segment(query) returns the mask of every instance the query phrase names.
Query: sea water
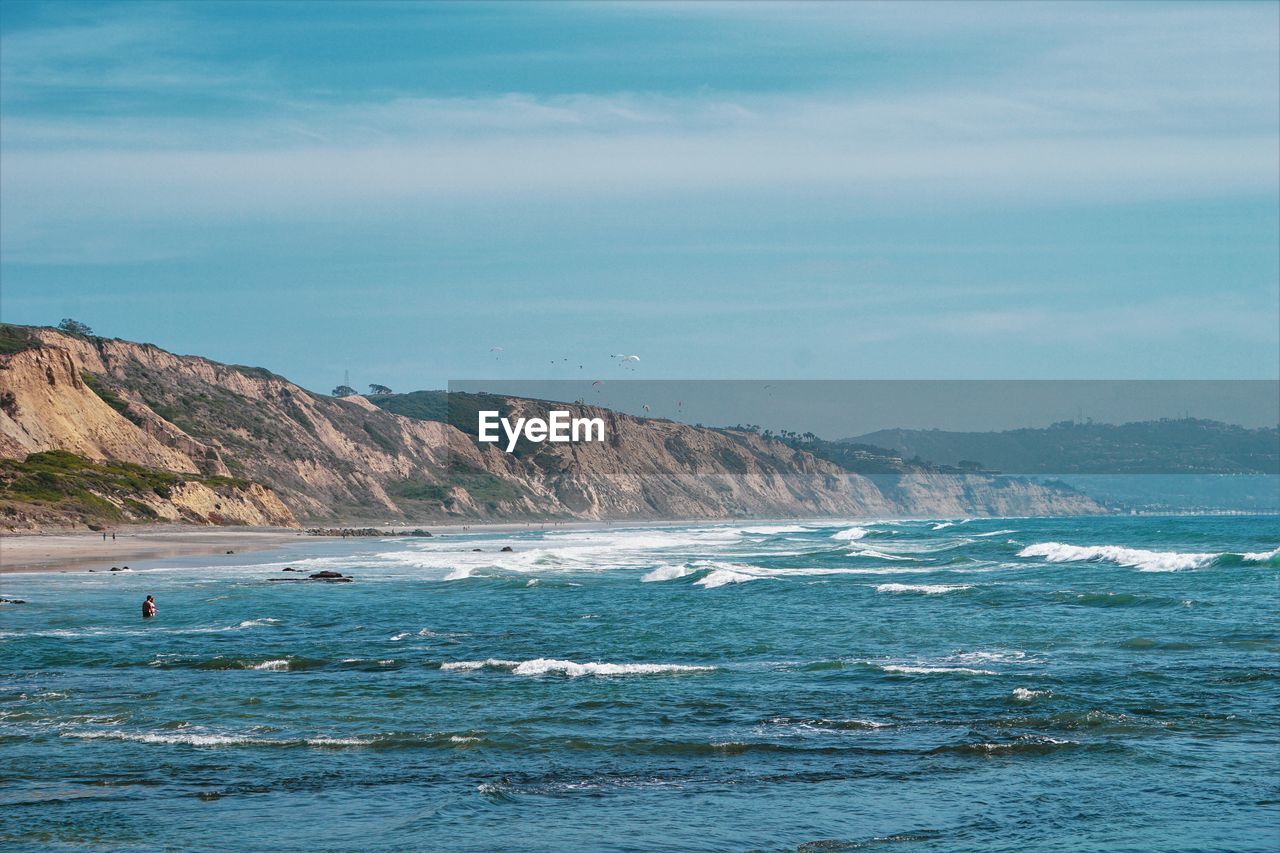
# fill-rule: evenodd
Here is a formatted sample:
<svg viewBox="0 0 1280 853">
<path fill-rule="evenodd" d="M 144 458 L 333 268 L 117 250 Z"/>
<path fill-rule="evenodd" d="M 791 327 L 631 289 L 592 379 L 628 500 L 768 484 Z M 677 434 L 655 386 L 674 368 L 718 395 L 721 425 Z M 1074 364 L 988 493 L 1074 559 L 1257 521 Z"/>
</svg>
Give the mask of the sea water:
<svg viewBox="0 0 1280 853">
<path fill-rule="evenodd" d="M 0 607 L 0 841 L 13 848 L 583 850 L 837 850 L 897 841 L 909 849 L 1275 849 L 1280 843 L 1280 626 L 1277 622 L 1280 528 L 1273 516 L 756 523 L 443 535 L 430 539 L 310 540 L 263 554 L 133 564 L 132 572 L 7 575 L 2 594 L 28 603 Z M 282 582 L 285 567 L 352 574 L 354 583 Z M 143 623 L 139 605 L 154 594 L 160 616 Z"/>
</svg>

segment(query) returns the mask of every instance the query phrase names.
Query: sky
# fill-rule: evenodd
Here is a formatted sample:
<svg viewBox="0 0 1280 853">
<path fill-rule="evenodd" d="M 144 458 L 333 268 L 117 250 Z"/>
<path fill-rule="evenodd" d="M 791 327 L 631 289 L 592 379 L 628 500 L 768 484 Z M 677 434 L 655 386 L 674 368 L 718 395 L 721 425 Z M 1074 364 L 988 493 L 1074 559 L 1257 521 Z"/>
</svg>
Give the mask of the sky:
<svg viewBox="0 0 1280 853">
<path fill-rule="evenodd" d="M 0 5 L 0 320 L 37 325 L 78 318 L 99 333 L 276 371 L 314 390 L 376 382 L 404 391 L 473 378 L 573 379 L 618 376 L 617 353 L 640 355 L 627 379 L 1275 379 L 1280 372 L 1280 3 L 786 3 L 22 3 Z"/>
</svg>

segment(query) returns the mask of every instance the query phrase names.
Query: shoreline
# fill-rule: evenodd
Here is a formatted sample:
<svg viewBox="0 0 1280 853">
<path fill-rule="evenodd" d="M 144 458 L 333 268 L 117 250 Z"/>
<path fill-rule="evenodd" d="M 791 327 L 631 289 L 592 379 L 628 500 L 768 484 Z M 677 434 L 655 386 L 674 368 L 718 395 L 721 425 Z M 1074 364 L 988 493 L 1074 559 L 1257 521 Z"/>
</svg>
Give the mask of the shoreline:
<svg viewBox="0 0 1280 853">
<path fill-rule="evenodd" d="M 104 541 L 100 532 L 70 533 L 25 533 L 0 535 L 0 575 L 37 572 L 81 571 L 91 569 L 102 570 L 136 561 L 220 554 L 230 551 L 256 552 L 270 550 L 301 538 L 313 538 L 298 530 L 289 528 L 214 528 L 176 525 L 152 528 L 117 530 L 115 541 L 109 537 Z"/>
<path fill-rule="evenodd" d="M 223 554 L 228 551 L 252 553 L 273 550 L 292 542 L 314 542 L 347 538 L 357 541 L 365 537 L 315 536 L 307 534 L 306 528 L 208 527 L 189 525 L 162 525 L 116 530 L 117 539 L 103 541 L 100 532 L 0 533 L 0 575 L 109 569 L 136 561 Z M 372 528 L 394 536 L 393 531 L 408 531 L 417 527 L 436 535 L 563 530 L 561 531 L 743 524 L 847 523 L 852 525 L 882 521 L 943 520 L 906 517 L 870 517 L 738 518 L 710 519 L 642 519 L 571 521 L 497 521 L 453 522 L 442 524 L 404 522 L 398 524 L 324 523 L 326 527 Z"/>
<path fill-rule="evenodd" d="M 148 560 L 224 554 L 228 551 L 251 553 L 277 549 L 289 543 L 349 539 L 353 541 L 378 538 L 309 535 L 304 528 L 257 528 L 235 527 L 212 528 L 192 525 L 166 525 L 115 531 L 117 538 L 103 540 L 100 532 L 0 533 L 0 575 L 95 570 L 100 571 Z M 326 523 L 325 527 L 381 530 L 388 535 L 418 527 L 435 535 L 455 535 L 473 533 L 511 533 L 541 530 L 578 530 L 639 528 L 667 526 L 817 522 L 846 519 L 754 519 L 728 518 L 688 520 L 673 519 L 573 521 L 488 522 L 404 524 Z"/>
</svg>

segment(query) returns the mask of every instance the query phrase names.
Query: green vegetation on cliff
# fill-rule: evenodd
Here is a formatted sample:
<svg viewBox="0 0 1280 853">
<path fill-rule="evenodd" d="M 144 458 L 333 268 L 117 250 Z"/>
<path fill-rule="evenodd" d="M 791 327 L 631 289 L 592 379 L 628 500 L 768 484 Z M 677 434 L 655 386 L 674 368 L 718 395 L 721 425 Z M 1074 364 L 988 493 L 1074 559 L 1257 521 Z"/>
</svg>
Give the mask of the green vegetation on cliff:
<svg viewBox="0 0 1280 853">
<path fill-rule="evenodd" d="M 220 493 L 247 488 L 249 481 L 227 477 L 195 477 L 124 462 L 96 462 L 66 451 L 54 450 L 28 455 L 25 460 L 0 459 L 0 513 L 10 516 L 23 512 L 45 517 L 63 517 L 96 526 L 121 522 L 154 520 L 159 516 L 147 502 L 152 496 L 168 500 L 177 486 L 196 481 Z"/>
<path fill-rule="evenodd" d="M 39 342 L 26 327 L 16 326 L 8 324 L 0 324 L 0 355 L 9 355 L 39 346 Z"/>
</svg>

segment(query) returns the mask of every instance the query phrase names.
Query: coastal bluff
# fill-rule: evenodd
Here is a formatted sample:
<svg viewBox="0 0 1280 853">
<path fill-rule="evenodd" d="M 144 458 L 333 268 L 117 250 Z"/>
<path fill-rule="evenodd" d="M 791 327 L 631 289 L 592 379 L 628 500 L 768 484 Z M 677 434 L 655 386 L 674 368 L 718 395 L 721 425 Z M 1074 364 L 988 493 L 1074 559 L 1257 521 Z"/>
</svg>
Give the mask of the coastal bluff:
<svg viewBox="0 0 1280 853">
<path fill-rule="evenodd" d="M 68 334 L 48 328 L 5 326 L 0 366 L 0 526 L 25 530 L 60 524 L 180 520 L 211 524 L 396 523 L 409 520 L 640 519 L 701 519 L 772 517 L 1036 514 L 1093 514 L 1104 509 L 1078 492 L 1011 478 L 907 473 L 887 480 L 850 473 L 801 449 L 749 432 L 695 427 L 670 421 L 634 417 L 598 407 L 564 404 L 575 416 L 606 418 L 610 441 L 583 445 L 548 445 L 536 453 L 510 454 L 479 442 L 453 424 L 390 413 L 357 396 L 338 398 L 309 391 L 268 370 L 173 354 L 151 344 Z M 34 488 L 29 467 L 52 451 L 85 461 L 73 496 Z M 508 410 L 532 415 L 546 406 L 538 401 L 504 398 Z M 123 473 L 97 469 L 135 465 Z M 57 469 L 38 473 L 56 480 Z"/>
</svg>

